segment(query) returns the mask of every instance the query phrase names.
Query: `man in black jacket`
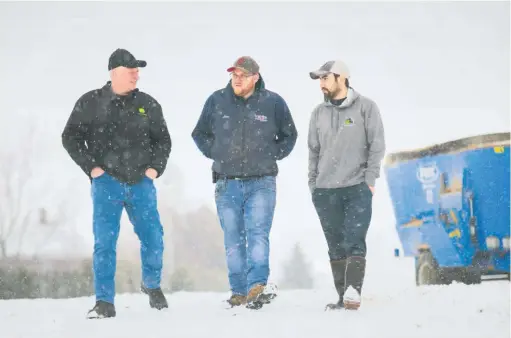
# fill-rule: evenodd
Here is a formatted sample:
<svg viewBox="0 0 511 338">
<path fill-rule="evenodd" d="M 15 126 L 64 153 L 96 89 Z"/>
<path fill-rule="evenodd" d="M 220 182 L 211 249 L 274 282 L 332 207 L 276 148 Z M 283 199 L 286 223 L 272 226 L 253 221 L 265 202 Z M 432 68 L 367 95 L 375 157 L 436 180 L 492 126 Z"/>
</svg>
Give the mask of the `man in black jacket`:
<svg viewBox="0 0 511 338">
<path fill-rule="evenodd" d="M 166 299 L 161 290 L 160 285 L 164 245 L 163 240 L 163 230 L 157 207 L 157 196 L 153 180 L 161 176 L 164 172 L 171 149 L 171 140 L 160 104 L 149 95 L 137 89 L 138 68 L 147 66 L 146 61 L 138 60 L 130 53 L 123 49 L 117 49 L 110 57 L 108 66 L 111 80 L 101 88 L 87 92 L 77 101 L 62 135 L 62 142 L 69 155 L 91 180 L 93 207 L 93 231 L 95 240 L 93 258 L 94 282 L 96 298 L 96 304 L 88 314 L 89 318 L 115 317 L 116 313 L 114 303 L 115 294 L 116 246 L 120 228 L 120 221 L 123 207 L 127 213 L 141 244 L 142 276 L 142 291 L 149 295 L 150 306 L 159 309 L 168 307 Z"/>
</svg>

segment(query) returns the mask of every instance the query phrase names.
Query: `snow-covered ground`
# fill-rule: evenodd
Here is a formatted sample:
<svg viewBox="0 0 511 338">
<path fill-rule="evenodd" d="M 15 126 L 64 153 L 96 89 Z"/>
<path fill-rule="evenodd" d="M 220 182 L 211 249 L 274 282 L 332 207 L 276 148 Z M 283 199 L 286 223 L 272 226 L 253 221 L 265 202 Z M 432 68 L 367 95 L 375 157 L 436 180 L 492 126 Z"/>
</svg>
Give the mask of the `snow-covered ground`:
<svg viewBox="0 0 511 338">
<path fill-rule="evenodd" d="M 160 312 L 150 309 L 146 296 L 140 294 L 120 295 L 116 298 L 117 318 L 104 320 L 87 320 L 84 315 L 93 304 L 93 298 L 85 298 L 62 300 L 18 300 L 0 301 L 0 338 L 59 338 L 104 337 L 108 338 L 205 337 L 235 337 L 252 338 L 268 337 L 375 338 L 415 338 L 448 337 L 479 338 L 486 337 L 499 338 L 510 337 L 510 284 L 506 281 L 493 281 L 473 286 L 454 284 L 447 286 L 415 287 L 410 279 L 394 278 L 395 283 L 377 283 L 386 276 L 373 269 L 364 294 L 362 308 L 357 312 L 324 312 L 324 305 L 335 298 L 334 288 L 326 287 L 308 291 L 281 291 L 273 303 L 257 311 L 242 309 L 226 310 L 227 293 L 176 293 L 168 296 L 170 308 Z M 394 276 L 400 276 L 398 265 L 408 269 L 400 271 L 410 276 L 409 262 L 397 260 L 392 268 L 396 268 Z"/>
</svg>

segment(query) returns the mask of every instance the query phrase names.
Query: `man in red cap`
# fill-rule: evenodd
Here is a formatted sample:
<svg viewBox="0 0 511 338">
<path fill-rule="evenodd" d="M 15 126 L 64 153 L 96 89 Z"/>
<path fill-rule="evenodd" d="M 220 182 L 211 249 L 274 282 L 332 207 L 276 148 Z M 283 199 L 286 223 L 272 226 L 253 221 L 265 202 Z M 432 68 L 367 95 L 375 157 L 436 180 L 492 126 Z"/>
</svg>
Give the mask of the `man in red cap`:
<svg viewBox="0 0 511 338">
<path fill-rule="evenodd" d="M 224 241 L 229 279 L 232 295 L 228 302 L 233 306 L 246 304 L 251 308 L 257 308 L 269 300 L 268 292 L 265 291 L 270 270 L 269 265 L 269 236 L 274 214 L 276 199 L 276 177 L 278 173 L 277 161 L 286 158 L 293 150 L 297 137 L 297 131 L 287 104 L 281 96 L 266 89 L 256 61 L 252 57 L 244 56 L 237 59 L 227 71 L 231 74 L 231 80 L 225 88 L 215 91 L 206 101 L 199 119 L 192 133 L 192 137 L 200 151 L 208 158 L 213 160 L 212 170 L 218 216 L 224 233 Z"/>
</svg>

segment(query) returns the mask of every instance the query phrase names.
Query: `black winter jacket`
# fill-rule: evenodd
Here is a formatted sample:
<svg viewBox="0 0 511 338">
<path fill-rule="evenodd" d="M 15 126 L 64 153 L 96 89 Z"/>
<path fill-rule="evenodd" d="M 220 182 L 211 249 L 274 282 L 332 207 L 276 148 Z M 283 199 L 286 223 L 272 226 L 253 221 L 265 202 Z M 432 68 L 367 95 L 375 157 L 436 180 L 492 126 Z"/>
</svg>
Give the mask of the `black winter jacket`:
<svg viewBox="0 0 511 338">
<path fill-rule="evenodd" d="M 72 158 L 90 178 L 90 173 L 94 167 L 99 167 L 112 176 L 125 183 L 134 184 L 140 181 L 144 177 L 146 169 L 153 168 L 158 172 L 158 177 L 164 173 L 171 148 L 171 140 L 160 104 L 149 95 L 136 89 L 129 94 L 124 96 L 117 95 L 112 91 L 110 81 L 102 88 L 90 91 L 81 96 L 75 105 L 62 134 L 62 144 Z"/>
</svg>

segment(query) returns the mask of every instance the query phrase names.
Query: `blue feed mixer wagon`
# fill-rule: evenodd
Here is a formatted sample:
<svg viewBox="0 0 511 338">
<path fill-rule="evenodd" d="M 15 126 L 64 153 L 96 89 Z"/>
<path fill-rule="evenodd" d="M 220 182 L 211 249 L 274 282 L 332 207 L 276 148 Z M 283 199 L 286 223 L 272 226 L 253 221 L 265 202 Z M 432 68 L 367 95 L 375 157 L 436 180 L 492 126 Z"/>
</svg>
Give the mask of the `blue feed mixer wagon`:
<svg viewBox="0 0 511 338">
<path fill-rule="evenodd" d="M 428 284 L 448 284 L 453 281 L 457 281 L 468 284 L 480 283 L 483 278 L 494 278 L 498 276 L 509 279 L 510 265 L 510 133 L 497 133 L 469 137 L 431 146 L 426 148 L 387 154 L 384 164 L 384 169 L 395 216 L 397 232 L 403 249 L 404 256 L 415 257 L 416 279 L 417 285 Z"/>
</svg>

